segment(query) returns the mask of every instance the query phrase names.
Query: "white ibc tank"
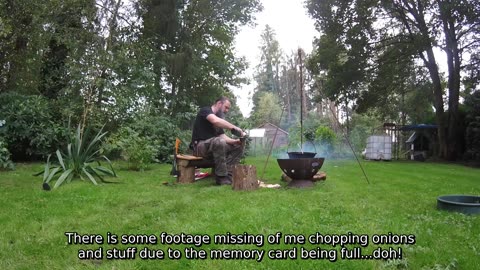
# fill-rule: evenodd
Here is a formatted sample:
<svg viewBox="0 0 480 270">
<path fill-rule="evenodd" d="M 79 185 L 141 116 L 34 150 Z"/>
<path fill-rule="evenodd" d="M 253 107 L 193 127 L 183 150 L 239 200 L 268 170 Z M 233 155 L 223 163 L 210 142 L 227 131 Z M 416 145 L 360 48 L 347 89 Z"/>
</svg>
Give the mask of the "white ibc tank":
<svg viewBox="0 0 480 270">
<path fill-rule="evenodd" d="M 365 158 L 372 160 L 392 160 L 392 138 L 388 135 L 374 135 L 367 138 L 367 145 L 365 153 Z"/>
</svg>

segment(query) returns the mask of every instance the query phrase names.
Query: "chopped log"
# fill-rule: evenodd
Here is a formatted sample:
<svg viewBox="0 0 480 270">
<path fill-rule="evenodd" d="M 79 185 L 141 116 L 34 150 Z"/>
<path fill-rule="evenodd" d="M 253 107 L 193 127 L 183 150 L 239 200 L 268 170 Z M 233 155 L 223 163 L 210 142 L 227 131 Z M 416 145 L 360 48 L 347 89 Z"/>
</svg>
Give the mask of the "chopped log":
<svg viewBox="0 0 480 270">
<path fill-rule="evenodd" d="M 316 175 L 314 175 L 313 179 L 314 183 L 316 181 L 322 181 L 326 180 L 327 176 L 325 172 L 319 171 Z"/>
<path fill-rule="evenodd" d="M 290 182 L 292 179 L 284 173 L 282 173 L 281 180 L 285 182 Z"/>
<path fill-rule="evenodd" d="M 281 186 L 282 185 L 276 184 L 267 184 L 262 181 L 258 180 L 259 186 L 259 187 L 264 188 L 280 188 Z"/>
<path fill-rule="evenodd" d="M 232 186 L 233 190 L 254 190 L 258 188 L 259 186 L 257 179 L 256 167 L 252 165 L 234 165 L 233 168 L 232 180 L 233 180 Z"/>
</svg>

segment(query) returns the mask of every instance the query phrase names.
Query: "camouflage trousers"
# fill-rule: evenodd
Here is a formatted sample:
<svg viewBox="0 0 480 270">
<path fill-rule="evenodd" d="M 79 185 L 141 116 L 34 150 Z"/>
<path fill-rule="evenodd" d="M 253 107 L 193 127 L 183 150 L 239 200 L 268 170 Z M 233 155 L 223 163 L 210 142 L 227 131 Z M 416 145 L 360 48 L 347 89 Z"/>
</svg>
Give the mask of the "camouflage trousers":
<svg viewBox="0 0 480 270">
<path fill-rule="evenodd" d="M 208 160 L 213 160 L 215 164 L 215 174 L 218 176 L 227 176 L 232 173 L 232 165 L 238 164 L 243 154 L 244 148 L 243 144 L 235 145 L 227 144 L 223 138 L 218 137 L 214 137 L 207 140 L 201 141 L 198 142 L 195 149 L 195 155 L 200 156 Z"/>
</svg>

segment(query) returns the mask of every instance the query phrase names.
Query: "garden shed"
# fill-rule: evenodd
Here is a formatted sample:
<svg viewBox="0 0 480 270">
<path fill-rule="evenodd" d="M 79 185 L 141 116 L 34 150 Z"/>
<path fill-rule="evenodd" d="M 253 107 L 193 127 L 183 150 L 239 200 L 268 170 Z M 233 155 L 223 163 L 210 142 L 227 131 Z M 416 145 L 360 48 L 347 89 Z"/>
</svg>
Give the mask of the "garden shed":
<svg viewBox="0 0 480 270">
<path fill-rule="evenodd" d="M 418 124 L 414 125 L 407 125 L 400 128 L 401 131 L 408 132 L 411 134 L 405 142 L 407 152 L 407 158 L 413 160 L 424 160 L 430 156 L 434 155 L 435 147 L 437 143 L 437 138 L 436 134 L 437 130 L 437 126 L 429 124 Z"/>
<path fill-rule="evenodd" d="M 286 147 L 288 144 L 288 132 L 282 129 L 271 123 L 267 122 L 267 123 L 261 125 L 254 129 L 249 130 L 248 133 L 252 141 L 251 142 L 252 148 L 255 153 L 262 150 L 269 149 L 274 138 L 276 133 L 275 142 L 273 148 L 282 147 Z"/>
<path fill-rule="evenodd" d="M 264 144 L 265 142 L 269 146 L 273 140 L 276 132 L 276 135 L 275 142 L 273 146 L 274 148 L 286 146 L 288 145 L 288 132 L 271 123 L 268 122 L 256 128 L 259 129 L 265 129 L 265 133 L 264 137 L 265 139 Z"/>
</svg>

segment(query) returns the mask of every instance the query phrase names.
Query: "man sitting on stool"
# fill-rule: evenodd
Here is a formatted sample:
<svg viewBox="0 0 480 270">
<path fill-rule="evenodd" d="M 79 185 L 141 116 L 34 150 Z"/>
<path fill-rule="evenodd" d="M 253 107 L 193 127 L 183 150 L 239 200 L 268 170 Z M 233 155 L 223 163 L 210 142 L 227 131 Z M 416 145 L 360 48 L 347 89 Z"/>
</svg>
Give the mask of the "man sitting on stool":
<svg viewBox="0 0 480 270">
<path fill-rule="evenodd" d="M 232 183 L 232 165 L 236 164 L 240 161 L 244 149 L 240 139 L 232 139 L 225 134 L 223 129 L 234 130 L 243 137 L 246 134 L 240 128 L 223 119 L 224 114 L 228 112 L 231 106 L 230 100 L 226 97 L 220 97 L 212 106 L 201 108 L 196 117 L 194 124 L 192 135 L 192 146 L 194 151 L 194 155 L 202 157 L 206 159 L 213 160 L 215 164 L 215 177 L 217 185 L 227 185 Z"/>
</svg>

